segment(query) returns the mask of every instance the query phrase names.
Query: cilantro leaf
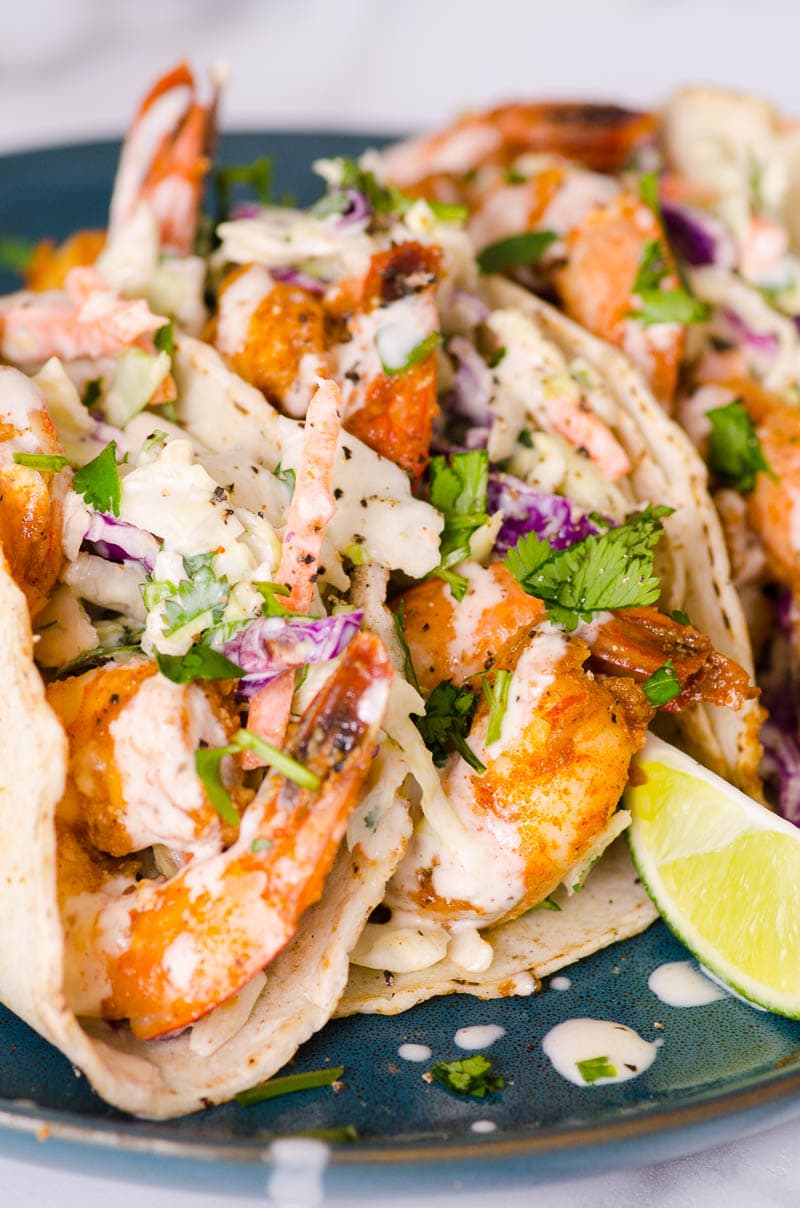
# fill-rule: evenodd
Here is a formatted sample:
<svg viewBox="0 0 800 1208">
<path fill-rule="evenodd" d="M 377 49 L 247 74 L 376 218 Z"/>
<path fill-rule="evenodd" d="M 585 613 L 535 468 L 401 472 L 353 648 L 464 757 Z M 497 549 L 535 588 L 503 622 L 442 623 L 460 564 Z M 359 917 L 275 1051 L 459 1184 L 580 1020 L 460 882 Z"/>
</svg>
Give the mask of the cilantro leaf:
<svg viewBox="0 0 800 1208">
<path fill-rule="evenodd" d="M 662 519 L 671 514 L 672 508 L 648 506 L 640 511 L 631 513 L 623 524 L 599 534 L 593 534 L 563 551 L 553 551 L 548 542 L 533 533 L 526 535 L 506 557 L 505 566 L 528 593 L 545 601 L 550 619 L 570 630 L 575 629 L 579 620 L 590 621 L 595 612 L 641 606 L 652 603 L 658 598 L 661 583 L 653 574 L 653 550 L 663 534 Z"/>
<path fill-rule="evenodd" d="M 99 511 L 119 516 L 121 489 L 116 458 L 116 442 L 111 441 L 97 457 L 76 471 L 73 480 L 73 488 L 77 494 L 82 495 L 87 503 Z"/>
<path fill-rule="evenodd" d="M 501 1090 L 505 1085 L 505 1080 L 499 1075 L 491 1075 L 492 1061 L 480 1053 L 472 1056 L 447 1062 L 439 1062 L 430 1071 L 433 1079 L 458 1095 L 466 1095 L 477 1098 L 483 1098 L 486 1094 Z"/>
<path fill-rule="evenodd" d="M 156 661 L 160 672 L 168 679 L 177 684 L 189 683 L 198 679 L 205 680 L 217 680 L 239 678 L 244 674 L 243 670 L 221 653 L 205 645 L 194 645 L 184 655 L 176 656 L 156 652 Z"/>
<path fill-rule="evenodd" d="M 282 584 L 265 581 L 256 581 L 251 584 L 263 596 L 262 615 L 269 617 L 296 617 L 298 614 L 292 610 L 284 607 L 277 597 L 287 597 L 291 594 L 289 588 Z"/>
<path fill-rule="evenodd" d="M 237 1103 L 243 1106 L 249 1106 L 276 1097 L 305 1090 L 329 1086 L 338 1081 L 344 1072 L 344 1067 L 330 1067 L 322 1069 L 272 1078 L 242 1092 L 237 1093 L 234 1097 Z M 358 1136 L 352 1126 L 344 1126 L 343 1135 L 334 1138 L 338 1140 L 357 1140 Z M 332 1132 L 340 1130 L 325 1130 Z"/>
<path fill-rule="evenodd" d="M 344 213 L 349 209 L 351 202 L 346 190 L 355 190 L 364 195 L 375 216 L 405 215 L 420 199 L 406 194 L 394 186 L 380 184 L 372 171 L 362 169 L 356 160 L 340 157 L 336 160 L 340 170 L 339 183 L 331 188 L 329 192 L 315 204 L 311 212 L 318 219 Z M 456 204 L 435 202 L 426 199 L 426 203 L 436 219 L 443 222 L 464 223 L 468 217 L 468 207 Z"/>
<path fill-rule="evenodd" d="M 150 612 L 160 601 L 165 601 L 164 613 L 165 621 L 164 634 L 168 637 L 196 618 L 207 612 L 211 613 L 211 624 L 218 624 L 229 595 L 229 585 L 226 576 L 217 577 L 213 570 L 213 553 L 183 558 L 185 572 L 187 577 L 176 584 L 170 581 L 149 579 L 140 589 L 146 609 Z"/>
<path fill-rule="evenodd" d="M 669 268 L 663 246 L 659 240 L 651 240 L 646 243 L 643 250 L 640 263 L 632 289 L 633 293 L 639 295 L 644 291 L 657 289 L 662 281 L 668 274 Z"/>
<path fill-rule="evenodd" d="M 682 610 L 674 609 L 669 614 L 670 617 L 681 625 L 690 626 L 691 622 L 687 613 Z"/>
<path fill-rule="evenodd" d="M 642 175 L 639 181 L 639 195 L 642 202 L 660 219 L 661 215 L 661 211 L 659 193 L 659 182 L 658 173 L 653 170 Z"/>
<path fill-rule="evenodd" d="M 558 232 L 542 229 L 526 232 L 500 240 L 484 247 L 477 256 L 477 262 L 481 272 L 486 274 L 503 272 L 511 268 L 527 266 L 538 262 L 546 251 L 559 237 Z"/>
<path fill-rule="evenodd" d="M 268 157 L 263 156 L 246 165 L 227 165 L 217 168 L 214 175 L 214 183 L 217 212 L 219 216 L 227 216 L 231 208 L 234 187 L 239 184 L 253 191 L 261 204 L 268 205 L 271 199 L 272 160 Z"/>
<path fill-rule="evenodd" d="M 100 398 L 102 394 L 103 379 L 100 377 L 89 380 L 86 384 L 81 400 L 82 405 L 90 410 Z"/>
<path fill-rule="evenodd" d="M 294 492 L 296 483 L 296 471 L 290 468 L 283 469 L 280 461 L 273 472 L 274 476 L 288 488 L 291 495 Z"/>
<path fill-rule="evenodd" d="M 67 457 L 60 455 L 34 454 L 18 452 L 13 454 L 13 462 L 27 468 L 53 473 L 59 472 L 67 463 Z"/>
<path fill-rule="evenodd" d="M 710 317 L 710 307 L 691 296 L 685 289 L 670 289 L 668 290 L 644 290 L 638 294 L 642 304 L 641 309 L 631 312 L 631 317 L 638 319 L 645 327 L 663 323 L 675 323 L 686 325 L 702 322 Z"/>
<path fill-rule="evenodd" d="M 675 670 L 674 664 L 668 659 L 661 667 L 643 682 L 642 686 L 646 697 L 650 704 L 656 707 L 664 705 L 679 695 L 682 689 Z"/>
<path fill-rule="evenodd" d="M 154 334 L 153 339 L 156 350 L 165 352 L 171 356 L 174 350 L 174 327 L 171 321 L 158 328 Z"/>
<path fill-rule="evenodd" d="M 482 685 L 483 693 L 490 710 L 486 738 L 487 746 L 499 739 L 501 735 L 502 723 L 507 708 L 509 691 L 513 673 L 507 670 L 498 669 L 494 672 L 494 676 L 487 675 L 483 679 Z"/>
<path fill-rule="evenodd" d="M 428 698 L 424 715 L 412 714 L 415 723 L 426 745 L 431 752 L 436 766 L 441 768 L 447 762 L 448 748 L 454 748 L 474 770 L 482 774 L 486 769 L 465 741 L 478 705 L 478 698 L 468 686 L 456 687 L 450 680 L 439 683 Z"/>
<path fill-rule="evenodd" d="M 440 567 L 432 573 L 447 580 L 456 599 L 461 601 L 466 591 L 467 581 L 460 576 L 446 573 L 455 565 L 470 556 L 469 541 L 473 533 L 487 521 L 488 454 L 485 449 L 452 454 L 449 460 L 441 455 L 433 456 L 430 463 L 430 503 L 444 515 L 445 524 L 440 541 Z"/>
<path fill-rule="evenodd" d="M 617 1069 L 609 1060 L 607 1056 L 592 1057 L 576 1062 L 576 1066 L 585 1083 L 592 1084 L 602 1078 L 616 1077 Z"/>
<path fill-rule="evenodd" d="M 383 357 L 379 347 L 382 369 L 386 375 L 391 376 L 406 372 L 418 364 L 437 348 L 442 341 L 441 333 L 437 331 L 431 333 L 416 344 L 408 353 L 402 363 L 397 365 L 389 364 Z"/>
<path fill-rule="evenodd" d="M 749 494 L 754 490 L 759 472 L 773 473 L 766 459 L 752 419 L 739 398 L 726 405 L 706 412 L 711 426 L 708 451 L 708 463 L 714 473 L 725 485 L 730 486 L 744 494 Z"/>
</svg>

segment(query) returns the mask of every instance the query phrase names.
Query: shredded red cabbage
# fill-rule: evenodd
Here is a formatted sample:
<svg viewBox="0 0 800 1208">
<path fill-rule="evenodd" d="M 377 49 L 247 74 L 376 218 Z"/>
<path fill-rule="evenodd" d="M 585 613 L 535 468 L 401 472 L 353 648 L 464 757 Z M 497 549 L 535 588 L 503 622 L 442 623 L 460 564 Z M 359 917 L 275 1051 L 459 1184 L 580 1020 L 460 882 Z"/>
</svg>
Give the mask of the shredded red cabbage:
<svg viewBox="0 0 800 1208">
<path fill-rule="evenodd" d="M 327 283 L 315 277 L 296 268 L 284 267 L 273 267 L 269 271 L 272 278 L 276 281 L 297 286 L 313 294 L 322 295 L 326 292 Z"/>
<path fill-rule="evenodd" d="M 682 259 L 692 266 L 715 265 L 729 270 L 736 266 L 736 247 L 732 236 L 724 223 L 714 216 L 694 207 L 665 201 L 661 207 L 665 225 L 670 242 Z"/>
<path fill-rule="evenodd" d="M 757 332 L 753 329 L 732 309 L 726 308 L 723 312 L 724 318 L 735 334 L 740 339 L 754 351 L 770 356 L 776 354 L 778 350 L 778 340 L 776 335 L 772 333 Z"/>
<path fill-rule="evenodd" d="M 505 516 L 494 547 L 498 553 L 504 553 L 515 546 L 522 536 L 532 531 L 548 540 L 555 550 L 566 549 L 600 530 L 588 516 L 577 511 L 568 499 L 542 491 L 507 473 L 492 471 L 488 479 L 487 509 L 491 514 L 501 508 Z"/>
<path fill-rule="evenodd" d="M 359 190 L 350 187 L 343 190 L 348 203 L 347 207 L 338 218 L 335 224 L 336 229 L 340 230 L 355 224 L 369 221 L 372 216 L 372 207 L 365 194 Z"/>
<path fill-rule="evenodd" d="M 238 695 L 248 701 L 263 687 L 285 671 L 305 665 L 332 659 L 344 650 L 358 630 L 363 616 L 360 610 L 317 619 L 282 617 L 270 617 L 253 620 L 236 633 L 224 646 L 224 654 L 246 672 L 238 684 Z"/>
<path fill-rule="evenodd" d="M 469 420 L 476 426 L 487 429 L 492 425 L 493 417 L 489 407 L 492 385 L 492 376 L 490 370 L 472 343 L 463 336 L 454 336 L 448 341 L 447 350 L 454 359 L 457 365 L 454 384 L 450 400 L 450 408 L 453 413 Z"/>
<path fill-rule="evenodd" d="M 81 545 L 82 549 L 113 562 L 134 561 L 139 563 L 151 574 L 159 551 L 160 545 L 156 538 L 148 532 L 105 513 L 93 512 Z"/>
</svg>

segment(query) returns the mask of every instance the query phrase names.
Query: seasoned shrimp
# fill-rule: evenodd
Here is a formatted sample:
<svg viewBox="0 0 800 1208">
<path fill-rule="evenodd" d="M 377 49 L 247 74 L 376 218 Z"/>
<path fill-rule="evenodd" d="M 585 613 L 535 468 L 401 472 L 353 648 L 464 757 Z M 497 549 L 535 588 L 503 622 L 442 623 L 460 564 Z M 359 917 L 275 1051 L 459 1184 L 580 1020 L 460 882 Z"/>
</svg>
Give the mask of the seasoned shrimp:
<svg viewBox="0 0 800 1208">
<path fill-rule="evenodd" d="M 176 685 L 158 674 L 155 662 L 140 659 L 89 671 L 82 675 L 52 682 L 47 688 L 47 699 L 65 729 L 71 749 L 67 790 L 59 808 L 59 824 L 81 829 L 93 847 L 112 856 L 125 856 L 158 843 L 194 856 L 216 854 L 222 847 L 223 827 L 219 816 L 206 795 L 194 768 L 194 753 L 200 745 L 223 746 L 239 727 L 238 713 L 217 684 Z"/>
<path fill-rule="evenodd" d="M 544 899 L 587 854 L 608 825 L 627 780 L 630 758 L 642 745 L 653 711 L 640 687 L 628 679 L 597 680 L 582 667 L 590 653 L 585 642 L 545 626 L 505 646 L 497 655 L 495 667 L 513 671 L 501 732 L 496 740 L 487 744 L 488 705 L 480 704 L 467 741 L 487 770 L 479 775 L 461 757 L 452 757 L 443 774 L 443 788 L 452 809 L 471 838 L 457 853 L 447 847 L 423 818 L 387 891 L 386 900 L 392 910 L 412 911 L 442 923 L 468 922 L 480 928 L 513 918 Z"/>
<path fill-rule="evenodd" d="M 14 454 L 60 458 L 63 451 L 39 390 L 25 375 L 10 367 L 0 367 L 0 547 L 15 581 L 25 594 L 31 614 L 34 618 L 45 605 L 58 577 L 62 564 L 62 506 L 70 475 L 66 468 L 40 469 L 15 463 Z"/>
<path fill-rule="evenodd" d="M 498 652 L 546 619 L 543 602 L 528 595 L 501 562 L 485 567 L 475 564 L 463 564 L 459 569 L 469 583 L 462 602 L 456 603 L 446 582 L 433 578 L 412 588 L 401 597 L 404 637 L 424 695 L 444 679 L 460 683 L 497 665 Z M 662 708 L 678 712 L 701 700 L 736 708 L 758 694 L 740 665 L 716 651 L 708 637 L 649 606 L 602 614 L 581 632 L 591 654 L 590 669 L 599 673 L 626 676 L 641 682 L 671 659 L 683 691 Z"/>
<path fill-rule="evenodd" d="M 110 238 L 130 219 L 140 202 L 145 202 L 151 209 L 159 227 L 162 249 L 184 256 L 191 251 L 195 237 L 204 180 L 210 165 L 209 155 L 215 135 L 216 112 L 222 80 L 220 71 L 212 75 L 212 96 L 207 104 L 198 103 L 195 77 L 186 63 L 182 63 L 158 80 L 142 102 L 126 138 L 121 154 L 110 210 L 109 233 Z"/>
<path fill-rule="evenodd" d="M 304 789 L 276 774 L 268 776 L 242 818 L 237 839 L 220 854 L 197 858 L 168 880 L 131 880 L 129 863 L 114 867 L 104 856 L 90 863 L 94 876 L 86 881 L 86 852 L 73 841 L 63 845 L 59 884 L 66 943 L 66 994 L 75 1013 L 128 1020 L 135 1035 L 150 1038 L 188 1025 L 239 990 L 287 944 L 306 908 L 318 899 L 373 758 L 375 743 L 387 702 L 392 669 L 381 642 L 362 633 L 350 643 L 340 665 L 313 702 L 289 744 L 288 753 L 319 778 L 319 789 Z"/>
<path fill-rule="evenodd" d="M 42 362 L 54 355 L 67 361 L 82 357 L 96 358 L 115 355 L 127 348 L 137 346 L 152 349 L 152 334 L 167 322 L 167 318 L 152 313 L 146 301 L 121 299 L 96 270 L 86 267 L 70 269 L 66 278 L 64 291 L 38 294 L 22 293 L 11 295 L 0 311 L 0 352 L 6 359 L 18 363 Z"/>
<path fill-rule="evenodd" d="M 610 105 L 561 102 L 544 103 L 513 103 L 480 113 L 468 115 L 444 131 L 396 145 L 385 153 L 386 174 L 391 181 L 403 188 L 426 186 L 431 182 L 458 180 L 486 164 L 510 165 L 523 152 L 558 153 L 598 171 L 614 172 L 624 168 L 639 150 L 654 143 L 658 116 Z"/>
</svg>

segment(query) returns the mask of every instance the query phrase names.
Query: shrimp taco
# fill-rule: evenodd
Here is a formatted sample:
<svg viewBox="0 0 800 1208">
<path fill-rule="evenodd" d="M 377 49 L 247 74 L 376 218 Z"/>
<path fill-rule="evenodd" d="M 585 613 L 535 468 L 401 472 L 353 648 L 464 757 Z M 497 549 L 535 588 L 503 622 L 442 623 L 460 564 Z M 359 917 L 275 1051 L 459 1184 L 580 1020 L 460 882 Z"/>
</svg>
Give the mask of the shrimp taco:
<svg viewBox="0 0 800 1208">
<path fill-rule="evenodd" d="M 213 101 L 200 106 L 185 67 L 154 88 L 126 141 L 106 235 L 82 234 L 37 256 L 29 289 L 0 300 L 0 382 L 4 628 L 0 807 L 8 925 L 0 939 L 0 998 L 72 1058 L 109 1102 L 147 1116 L 170 1116 L 222 1100 L 275 1072 L 336 1009 L 352 960 L 358 968 L 340 1010 L 397 1010 L 438 992 L 530 993 L 540 974 L 643 928 L 655 915 L 617 839 L 629 818 L 616 806 L 651 722 L 736 783 L 756 791 L 758 710 L 744 625 L 697 455 L 617 353 L 510 285 L 480 276 L 459 205 L 420 202 L 381 182 L 379 160 L 321 162 L 326 194 L 308 211 L 263 202 L 227 216 L 202 256 L 192 252 Z"/>
</svg>

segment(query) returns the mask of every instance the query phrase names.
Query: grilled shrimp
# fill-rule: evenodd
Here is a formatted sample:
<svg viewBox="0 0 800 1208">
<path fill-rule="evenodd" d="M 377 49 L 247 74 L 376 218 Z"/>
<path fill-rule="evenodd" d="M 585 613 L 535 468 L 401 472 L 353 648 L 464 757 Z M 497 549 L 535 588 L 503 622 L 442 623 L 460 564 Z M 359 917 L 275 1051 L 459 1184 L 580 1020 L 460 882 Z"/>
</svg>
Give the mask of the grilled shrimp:
<svg viewBox="0 0 800 1208">
<path fill-rule="evenodd" d="M 133 877 L 140 872 L 130 856 L 115 861 L 93 849 L 67 819 L 62 825 L 59 849 L 59 890 L 66 943 L 66 997 L 77 1014 L 129 1021 L 135 1035 L 150 1038 L 188 1025 L 239 990 L 277 955 L 291 938 L 305 909 L 318 899 L 373 758 L 375 743 L 386 705 L 392 669 L 380 641 L 362 633 L 352 640 L 339 665 L 302 719 L 286 751 L 319 778 L 319 789 L 304 789 L 273 772 L 243 814 L 236 839 L 221 852 L 195 858 L 170 878 Z"/>
<path fill-rule="evenodd" d="M 604 614 L 573 637 L 544 622 L 543 603 L 528 596 L 501 564 L 461 566 L 469 585 L 462 601 L 457 604 L 443 580 L 428 580 L 402 596 L 403 631 L 422 693 L 447 678 L 458 685 L 487 673 L 512 672 L 500 734 L 487 744 L 489 705 L 482 699 L 466 741 L 486 770 L 479 774 L 461 756 L 452 756 L 443 773 L 442 788 L 467 837 L 457 855 L 424 817 L 386 895 L 391 909 L 421 913 L 440 923 L 467 922 L 480 928 L 510 919 L 542 900 L 602 842 L 627 779 L 630 759 L 641 745 L 655 711 L 639 684 L 671 659 L 682 691 L 664 707 L 675 712 L 703 699 L 736 708 L 757 693 L 743 669 L 715 651 L 707 637 L 649 607 Z"/>
<path fill-rule="evenodd" d="M 200 745 L 224 746 L 239 724 L 238 713 L 217 684 L 176 685 L 157 673 L 156 663 L 142 659 L 88 671 L 82 675 L 52 682 L 47 688 L 47 699 L 65 729 L 71 749 L 67 791 L 59 809 L 60 824 L 79 828 L 93 847 L 112 856 L 126 856 L 158 843 L 191 856 L 215 854 L 222 848 L 223 825 L 195 772 L 194 753 Z"/>
<path fill-rule="evenodd" d="M 60 458 L 63 451 L 39 390 L 25 375 L 10 367 L 0 367 L 0 547 L 15 581 L 25 594 L 31 614 L 34 618 L 44 606 L 57 580 L 62 564 L 62 505 L 70 474 L 66 468 L 42 469 L 15 463 L 14 454 Z"/>
</svg>

